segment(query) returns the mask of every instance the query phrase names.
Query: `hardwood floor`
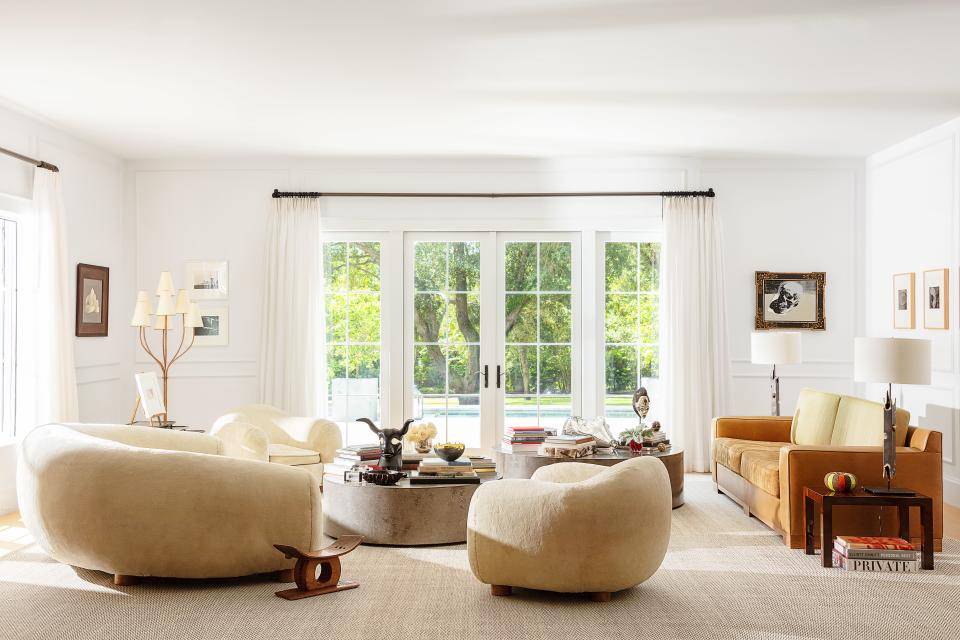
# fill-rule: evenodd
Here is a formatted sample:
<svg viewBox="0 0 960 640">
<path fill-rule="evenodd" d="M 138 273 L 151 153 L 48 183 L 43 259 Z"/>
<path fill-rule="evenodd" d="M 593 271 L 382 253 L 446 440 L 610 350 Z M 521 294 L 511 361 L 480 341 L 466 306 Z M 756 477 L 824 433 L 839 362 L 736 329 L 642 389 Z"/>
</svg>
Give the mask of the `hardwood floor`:
<svg viewBox="0 0 960 640">
<path fill-rule="evenodd" d="M 960 538 L 960 508 L 946 504 L 944 504 L 944 537 Z"/>
<path fill-rule="evenodd" d="M 25 547 L 33 543 L 33 539 L 27 531 L 20 518 L 20 514 L 15 512 L 0 517 L 0 557 L 1 557 Z"/>
</svg>

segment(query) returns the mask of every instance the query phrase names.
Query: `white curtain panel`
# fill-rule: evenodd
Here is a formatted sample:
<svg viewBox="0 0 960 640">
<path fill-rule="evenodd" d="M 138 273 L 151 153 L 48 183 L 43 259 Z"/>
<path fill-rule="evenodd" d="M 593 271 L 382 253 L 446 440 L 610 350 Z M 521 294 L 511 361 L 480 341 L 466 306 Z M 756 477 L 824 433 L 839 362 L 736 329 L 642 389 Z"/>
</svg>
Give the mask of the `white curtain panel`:
<svg viewBox="0 0 960 640">
<path fill-rule="evenodd" d="M 714 417 L 724 414 L 731 387 L 730 382 L 725 305 L 721 223 L 715 207 L 715 198 L 699 197 L 666 197 L 664 201 L 664 239 L 662 271 L 663 280 L 661 326 L 662 336 L 661 374 L 666 395 L 666 426 L 676 444 L 683 448 L 686 471 L 705 472 L 710 470 L 711 422 Z"/>
<path fill-rule="evenodd" d="M 22 421 L 18 419 L 18 434 L 35 426 L 52 422 L 79 422 L 78 398 L 74 354 L 74 332 L 75 310 L 72 305 L 73 289 L 67 251 L 67 227 L 60 173 L 37 167 L 34 174 L 33 205 L 36 221 L 36 244 L 38 260 L 36 267 L 36 287 L 25 307 L 34 313 L 24 314 L 31 319 L 23 329 L 21 351 L 18 365 L 23 367 L 21 381 L 26 383 L 20 402 Z"/>
<path fill-rule="evenodd" d="M 325 414 L 326 366 L 324 347 L 322 254 L 319 198 L 275 198 L 268 222 L 262 308 L 262 328 L 259 367 L 259 393 L 261 402 L 301 416 L 321 416 Z"/>
</svg>

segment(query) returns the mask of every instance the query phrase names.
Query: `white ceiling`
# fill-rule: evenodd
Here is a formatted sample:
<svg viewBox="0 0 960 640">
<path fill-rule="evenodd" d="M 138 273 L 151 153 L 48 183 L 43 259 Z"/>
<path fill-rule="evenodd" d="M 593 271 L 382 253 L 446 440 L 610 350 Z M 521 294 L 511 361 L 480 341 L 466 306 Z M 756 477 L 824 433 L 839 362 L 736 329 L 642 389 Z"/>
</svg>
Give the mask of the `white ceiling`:
<svg viewBox="0 0 960 640">
<path fill-rule="evenodd" d="M 547 156 L 639 154 L 863 156 L 960 114 L 960 0 L 393 0 L 171 0 L 143 2 L 128 0 L 0 0 L 0 98 L 127 158 L 253 155 L 315 156 L 362 155 L 494 155 Z"/>
</svg>

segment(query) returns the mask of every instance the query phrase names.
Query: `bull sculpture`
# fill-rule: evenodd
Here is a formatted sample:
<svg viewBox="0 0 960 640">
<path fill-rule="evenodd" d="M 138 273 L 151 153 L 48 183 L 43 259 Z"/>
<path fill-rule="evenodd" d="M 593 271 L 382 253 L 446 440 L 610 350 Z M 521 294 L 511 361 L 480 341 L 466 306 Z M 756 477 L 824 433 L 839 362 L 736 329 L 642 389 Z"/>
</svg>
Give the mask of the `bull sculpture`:
<svg viewBox="0 0 960 640">
<path fill-rule="evenodd" d="M 381 451 L 378 465 L 383 469 L 400 471 L 402 464 L 402 443 L 410 425 L 414 420 L 409 418 L 400 429 L 392 428 L 379 429 L 369 418 L 361 418 L 357 421 L 366 423 L 372 432 L 378 436 Z"/>
</svg>

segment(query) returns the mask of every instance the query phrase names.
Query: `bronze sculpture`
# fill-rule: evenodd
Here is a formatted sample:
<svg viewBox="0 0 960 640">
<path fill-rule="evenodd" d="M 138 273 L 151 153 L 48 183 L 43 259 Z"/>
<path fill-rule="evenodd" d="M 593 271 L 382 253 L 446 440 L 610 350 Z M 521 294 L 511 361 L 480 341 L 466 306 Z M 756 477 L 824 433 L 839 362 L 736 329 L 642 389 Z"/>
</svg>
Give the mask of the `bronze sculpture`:
<svg viewBox="0 0 960 640">
<path fill-rule="evenodd" d="M 379 429 L 369 418 L 359 418 L 358 422 L 363 422 L 379 437 L 381 453 L 378 464 L 382 469 L 400 471 L 402 464 L 402 443 L 410 425 L 414 420 L 409 418 L 400 429 L 392 428 Z"/>
</svg>

